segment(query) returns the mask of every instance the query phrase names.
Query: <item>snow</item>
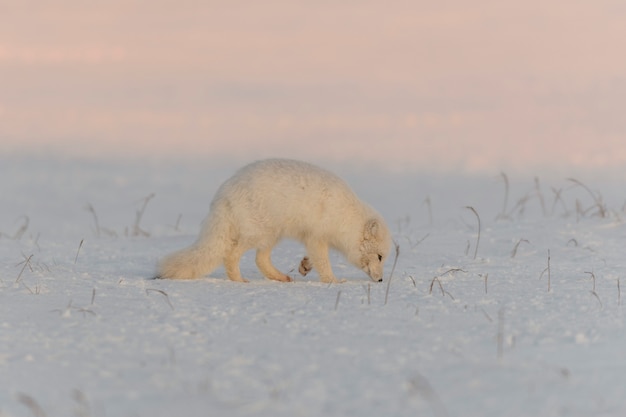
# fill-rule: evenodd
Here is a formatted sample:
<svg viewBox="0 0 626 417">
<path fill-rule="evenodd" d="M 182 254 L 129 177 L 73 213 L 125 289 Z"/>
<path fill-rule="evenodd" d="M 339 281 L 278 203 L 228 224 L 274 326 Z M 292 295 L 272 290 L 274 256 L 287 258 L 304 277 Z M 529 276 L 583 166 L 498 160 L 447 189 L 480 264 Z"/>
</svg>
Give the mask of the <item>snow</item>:
<svg viewBox="0 0 626 417">
<path fill-rule="evenodd" d="M 398 263 L 389 285 L 392 255 L 382 284 L 374 283 L 335 253 L 331 256 L 336 274 L 348 281 L 339 285 L 321 284 L 313 272 L 304 279 L 295 274 L 304 249 L 295 242 L 284 242 L 273 252 L 276 265 L 297 280 L 288 284 L 265 281 L 255 267 L 252 252 L 242 259 L 242 271 L 250 284 L 228 282 L 222 269 L 198 281 L 149 280 L 158 258 L 193 241 L 215 189 L 236 168 L 225 162 L 216 165 L 66 160 L 61 158 L 1 157 L 0 175 L 0 416 L 63 415 L 90 416 L 348 416 L 621 416 L 626 414 L 624 304 L 626 296 L 624 216 L 620 183 L 579 178 L 599 200 L 597 205 L 588 190 L 562 178 L 536 186 L 533 177 L 512 180 L 506 216 L 502 216 L 504 186 L 497 173 L 488 178 L 460 176 L 430 177 L 425 174 L 388 174 L 334 166 L 358 192 L 387 218 L 399 247 Z M 477 218 L 467 207 L 474 208 L 482 220 L 476 259 Z M 604 218 L 596 214 L 599 205 L 607 208 Z"/>
</svg>

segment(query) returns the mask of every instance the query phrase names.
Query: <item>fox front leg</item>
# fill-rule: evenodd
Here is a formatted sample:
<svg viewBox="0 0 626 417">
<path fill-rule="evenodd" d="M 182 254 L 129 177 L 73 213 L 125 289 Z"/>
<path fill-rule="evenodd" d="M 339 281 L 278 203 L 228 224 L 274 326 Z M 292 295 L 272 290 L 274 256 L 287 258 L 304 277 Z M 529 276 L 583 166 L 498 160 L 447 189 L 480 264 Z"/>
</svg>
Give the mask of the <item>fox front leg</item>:
<svg viewBox="0 0 626 417">
<path fill-rule="evenodd" d="M 338 283 L 345 282 L 345 280 L 338 280 L 334 275 L 331 267 L 328 253 L 329 253 L 328 245 L 324 242 L 311 242 L 306 245 L 308 256 L 303 259 L 300 266 L 305 271 L 307 266 L 310 270 L 314 266 L 320 277 L 321 282 L 328 283 Z M 299 270 L 302 274 L 300 267 Z"/>
<path fill-rule="evenodd" d="M 311 262 L 309 257 L 305 256 L 301 261 L 298 269 L 299 273 L 303 276 L 306 276 L 313 268 L 312 262 Z"/>
</svg>

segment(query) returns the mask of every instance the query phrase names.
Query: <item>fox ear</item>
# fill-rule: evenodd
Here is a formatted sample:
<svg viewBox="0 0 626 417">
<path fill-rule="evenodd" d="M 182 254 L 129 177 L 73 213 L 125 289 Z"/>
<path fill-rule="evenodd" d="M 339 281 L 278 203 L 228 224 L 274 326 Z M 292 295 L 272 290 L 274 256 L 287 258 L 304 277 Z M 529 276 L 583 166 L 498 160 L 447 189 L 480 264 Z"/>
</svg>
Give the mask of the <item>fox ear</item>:
<svg viewBox="0 0 626 417">
<path fill-rule="evenodd" d="M 364 236 L 366 240 L 377 237 L 379 233 L 379 226 L 380 228 L 378 221 L 375 219 L 370 219 L 365 225 L 365 232 Z"/>
</svg>

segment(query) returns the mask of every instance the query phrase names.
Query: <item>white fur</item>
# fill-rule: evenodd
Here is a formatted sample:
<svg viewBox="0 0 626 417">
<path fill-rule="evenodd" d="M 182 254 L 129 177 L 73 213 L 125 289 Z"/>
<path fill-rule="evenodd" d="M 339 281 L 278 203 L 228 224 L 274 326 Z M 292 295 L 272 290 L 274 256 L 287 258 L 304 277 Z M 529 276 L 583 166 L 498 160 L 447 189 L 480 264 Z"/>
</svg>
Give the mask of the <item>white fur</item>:
<svg viewBox="0 0 626 417">
<path fill-rule="evenodd" d="M 375 281 L 382 281 L 383 265 L 391 247 L 391 238 L 385 222 L 377 212 L 360 200 L 343 180 L 328 171 L 304 162 L 281 159 L 270 159 L 252 163 L 242 168 L 220 187 L 214 198 L 197 240 L 192 246 L 167 256 L 159 263 L 158 278 L 193 279 L 209 273 L 223 263 L 228 277 L 234 281 L 246 281 L 240 274 L 239 263 L 242 253 L 256 248 L 256 264 L 264 276 L 272 280 L 287 281 L 292 280 L 273 266 L 270 257 L 272 248 L 283 238 L 291 238 L 304 243 L 308 256 L 301 261 L 300 271 L 303 275 L 315 267 L 322 282 L 338 282 L 331 269 L 328 255 L 329 247 L 338 250 L 353 264 L 364 271 Z"/>
</svg>

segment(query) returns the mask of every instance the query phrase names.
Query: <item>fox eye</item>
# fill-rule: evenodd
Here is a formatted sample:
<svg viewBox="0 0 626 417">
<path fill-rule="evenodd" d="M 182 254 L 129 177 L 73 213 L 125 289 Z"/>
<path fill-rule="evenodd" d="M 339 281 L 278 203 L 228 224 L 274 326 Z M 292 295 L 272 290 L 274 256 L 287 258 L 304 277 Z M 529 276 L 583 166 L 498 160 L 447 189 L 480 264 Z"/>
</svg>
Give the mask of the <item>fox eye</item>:
<svg viewBox="0 0 626 417">
<path fill-rule="evenodd" d="M 382 262 L 383 257 L 381 257 L 383 256 L 379 254 L 378 256 L 379 262 Z"/>
</svg>

